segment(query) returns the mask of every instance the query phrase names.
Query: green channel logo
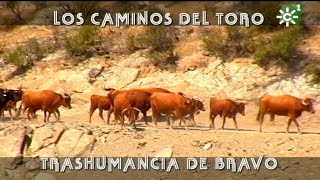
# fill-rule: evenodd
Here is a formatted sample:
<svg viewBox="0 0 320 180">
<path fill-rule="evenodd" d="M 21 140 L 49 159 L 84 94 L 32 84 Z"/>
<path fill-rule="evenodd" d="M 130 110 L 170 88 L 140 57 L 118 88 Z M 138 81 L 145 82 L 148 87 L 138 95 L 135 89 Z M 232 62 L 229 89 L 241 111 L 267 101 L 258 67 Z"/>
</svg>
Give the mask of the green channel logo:
<svg viewBox="0 0 320 180">
<path fill-rule="evenodd" d="M 284 23 L 285 23 L 286 27 L 289 27 L 290 24 L 297 25 L 303 24 L 302 23 L 302 11 L 303 7 L 302 4 L 291 4 L 289 5 L 282 5 L 281 9 L 279 11 L 280 13 L 281 14 L 275 17 L 279 19 L 279 23 L 280 25 Z"/>
</svg>

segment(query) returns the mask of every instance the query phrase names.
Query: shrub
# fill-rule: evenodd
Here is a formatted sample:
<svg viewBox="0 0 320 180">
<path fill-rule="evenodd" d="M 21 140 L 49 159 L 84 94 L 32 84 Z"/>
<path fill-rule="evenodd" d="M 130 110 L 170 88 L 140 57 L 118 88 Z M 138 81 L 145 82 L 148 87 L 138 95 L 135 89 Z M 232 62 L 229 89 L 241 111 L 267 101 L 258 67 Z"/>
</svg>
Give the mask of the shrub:
<svg viewBox="0 0 320 180">
<path fill-rule="evenodd" d="M 170 50 L 166 50 L 168 51 L 163 51 L 161 52 L 157 51 L 153 51 L 148 54 L 148 58 L 150 59 L 151 64 L 157 67 L 162 70 L 171 70 L 175 69 L 175 68 L 177 64 L 177 60 L 178 62 L 179 57 Z"/>
<path fill-rule="evenodd" d="M 175 27 L 157 26 L 147 26 L 144 32 L 137 36 L 129 35 L 127 38 L 127 47 L 128 51 L 133 52 L 139 49 L 150 49 L 149 54 L 147 55 L 150 60 L 149 62 L 160 69 L 171 69 L 175 67 L 178 60 L 178 56 L 173 53 L 174 44 L 177 40 L 175 33 Z"/>
<path fill-rule="evenodd" d="M 256 50 L 254 54 L 254 58 L 255 58 L 257 63 L 262 66 L 265 66 L 270 64 L 270 62 L 274 62 L 277 65 L 284 67 L 288 67 L 292 65 L 296 62 L 294 56 L 295 55 L 296 55 L 295 51 L 299 41 L 299 36 L 301 32 L 301 30 L 302 29 L 293 27 L 291 28 L 282 30 L 278 32 L 272 37 L 270 42 L 268 41 L 262 41 L 258 43 L 257 42 Z"/>
<path fill-rule="evenodd" d="M 66 43 L 66 49 L 74 56 L 79 56 L 87 58 L 91 57 L 93 54 L 92 48 L 98 44 L 99 43 L 98 41 L 100 36 L 98 27 L 92 26 L 82 26 L 76 34 L 69 37 L 65 37 Z"/>
<path fill-rule="evenodd" d="M 306 68 L 306 74 L 311 76 L 311 80 L 308 82 L 311 84 L 320 84 L 320 65 L 312 64 L 310 66 Z"/>
<path fill-rule="evenodd" d="M 18 47 L 8 54 L 6 56 L 7 61 L 17 66 L 30 68 L 29 67 L 33 66 L 34 62 L 39 60 L 43 58 L 44 57 L 46 52 L 45 51 L 37 40 L 32 38 L 33 39 L 30 39 L 23 45 L 18 46 Z"/>
<path fill-rule="evenodd" d="M 176 38 L 174 33 L 175 31 L 174 27 L 156 26 L 148 26 L 145 32 L 134 39 L 134 43 L 137 48 L 142 49 L 146 49 L 150 48 L 155 51 L 166 51 L 172 49 L 173 49 Z"/>
<path fill-rule="evenodd" d="M 212 54 L 216 56 L 222 57 L 222 59 L 227 60 L 232 59 L 236 57 L 240 57 L 249 56 L 254 50 L 253 51 L 254 45 L 252 39 L 251 34 L 249 34 L 247 30 L 241 27 L 227 27 L 226 29 L 227 35 L 228 36 L 224 37 L 222 31 L 206 32 L 203 41 L 205 49 L 211 53 Z"/>
</svg>

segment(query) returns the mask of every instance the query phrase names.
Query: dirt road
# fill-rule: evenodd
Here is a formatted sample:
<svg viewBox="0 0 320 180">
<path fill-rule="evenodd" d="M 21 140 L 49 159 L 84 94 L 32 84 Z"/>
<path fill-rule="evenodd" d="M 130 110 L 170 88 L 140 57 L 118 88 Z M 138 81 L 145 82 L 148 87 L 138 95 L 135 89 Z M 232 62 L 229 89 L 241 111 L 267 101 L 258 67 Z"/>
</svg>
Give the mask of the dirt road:
<svg viewBox="0 0 320 180">
<path fill-rule="evenodd" d="M 194 117 L 198 127 L 192 127 L 189 121 L 189 130 L 185 130 L 183 126 L 179 128 L 179 121 L 175 122 L 173 131 L 168 128 L 163 120 L 158 123 L 158 128 L 152 127 L 151 116 L 151 112 L 149 110 L 148 119 L 150 123 L 147 127 L 142 120 L 137 123 L 138 130 L 134 131 L 126 123 L 126 127 L 120 131 L 120 124 L 113 129 L 113 125 L 107 125 L 102 122 L 98 115 L 98 111 L 94 113 L 91 126 L 88 122 L 88 116 L 89 104 L 79 105 L 75 104 L 72 109 L 60 108 L 61 114 L 61 123 L 72 126 L 81 124 L 89 129 L 101 128 L 108 129 L 110 132 L 104 143 L 97 141 L 90 155 L 97 156 L 118 156 L 123 157 L 127 156 L 131 157 L 140 156 L 154 156 L 158 151 L 167 147 L 172 148 L 174 157 L 203 157 L 218 156 L 249 157 L 262 155 L 276 157 L 320 157 L 320 132 L 319 111 L 312 115 L 304 111 L 298 121 L 303 132 L 303 135 L 298 134 L 296 126 L 293 123 L 290 127 L 290 134 L 285 133 L 287 122 L 287 117 L 282 117 L 276 116 L 275 122 L 270 122 L 267 115 L 263 124 L 263 133 L 258 132 L 259 124 L 256 120 L 257 106 L 253 103 L 249 103 L 246 108 L 246 116 L 237 115 L 238 125 L 240 130 L 236 131 L 232 119 L 227 119 L 225 127 L 225 130 L 214 129 L 209 129 L 208 111 L 208 104 L 205 104 L 206 111 Z M 7 118 L 1 124 L 5 126 L 11 123 L 32 124 L 38 124 L 43 122 L 43 115 L 42 111 L 37 111 L 38 118 L 31 122 L 20 120 L 12 122 Z M 218 116 L 215 122 L 217 128 L 221 128 L 222 120 Z M 55 122 L 55 118 L 52 115 L 51 122 Z M 204 148 L 205 145 L 209 147 L 206 151 Z M 107 114 L 105 111 L 104 115 L 106 119 Z M 110 119 L 113 120 L 113 114 Z"/>
</svg>

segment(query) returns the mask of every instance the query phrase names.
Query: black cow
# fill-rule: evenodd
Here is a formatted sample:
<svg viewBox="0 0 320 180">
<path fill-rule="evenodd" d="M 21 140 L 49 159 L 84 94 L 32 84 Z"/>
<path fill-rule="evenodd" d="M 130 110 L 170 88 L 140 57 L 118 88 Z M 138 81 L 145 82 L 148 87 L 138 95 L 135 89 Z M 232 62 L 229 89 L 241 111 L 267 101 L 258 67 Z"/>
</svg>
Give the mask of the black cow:
<svg viewBox="0 0 320 180">
<path fill-rule="evenodd" d="M 11 110 L 14 109 L 15 111 L 16 107 L 16 103 L 21 100 L 23 92 L 20 87 L 18 90 L 8 89 L 0 89 L 0 119 L 2 120 L 4 116 L 4 111 L 7 110 L 8 110 L 12 121 L 13 119 L 13 118 Z"/>
</svg>

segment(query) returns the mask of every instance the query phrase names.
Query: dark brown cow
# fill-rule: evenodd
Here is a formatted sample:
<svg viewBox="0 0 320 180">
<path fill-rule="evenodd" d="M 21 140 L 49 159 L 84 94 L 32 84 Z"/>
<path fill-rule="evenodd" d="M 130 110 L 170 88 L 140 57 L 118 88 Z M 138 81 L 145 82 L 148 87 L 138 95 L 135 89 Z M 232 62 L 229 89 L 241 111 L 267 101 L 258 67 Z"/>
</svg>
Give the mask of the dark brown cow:
<svg viewBox="0 0 320 180">
<path fill-rule="evenodd" d="M 157 126 L 157 122 L 162 113 L 163 114 L 164 114 L 170 117 L 170 128 L 171 130 L 173 125 L 173 120 L 174 119 L 169 116 L 175 116 L 173 117 L 180 118 L 183 122 L 184 120 L 185 128 L 187 129 L 186 123 L 184 117 L 185 119 L 185 116 L 190 114 L 194 108 L 193 106 L 196 104 L 194 99 L 190 99 L 185 97 L 180 94 L 172 93 L 155 93 L 151 96 L 150 100 L 152 111 L 152 117 L 154 124 L 155 128 Z"/>
<path fill-rule="evenodd" d="M 124 121 L 125 117 L 125 115 L 128 119 L 131 125 L 132 124 L 133 124 L 133 128 L 136 128 L 135 122 L 137 121 L 138 117 L 138 113 L 141 112 L 140 110 L 134 107 L 129 107 L 125 109 L 124 109 L 121 114 L 121 119 L 122 125 L 120 126 L 123 126 Z"/>
<path fill-rule="evenodd" d="M 282 95 L 278 96 L 264 95 L 266 96 L 262 96 L 259 100 L 259 110 L 257 116 L 257 121 L 260 121 L 260 132 L 262 132 L 262 125 L 264 118 L 265 114 L 270 114 L 274 119 L 274 115 L 284 116 L 288 116 L 289 118 L 286 131 L 288 134 L 289 130 L 289 127 L 292 121 L 296 124 L 299 133 L 301 133 L 299 126 L 299 125 L 296 119 L 305 111 L 309 112 L 313 114 L 315 111 L 313 108 L 313 103 L 311 103 L 315 100 L 308 98 L 302 99 L 289 95 Z"/>
<path fill-rule="evenodd" d="M 95 111 L 97 109 L 99 109 L 99 115 L 101 119 L 105 122 L 103 115 L 103 110 L 109 110 L 111 106 L 108 96 L 92 95 L 90 99 L 91 105 L 90 103 L 89 119 L 89 123 L 91 123 L 91 119 L 92 115 Z"/>
<path fill-rule="evenodd" d="M 117 90 L 113 88 L 104 88 L 104 90 L 109 91 L 108 96 L 111 106 L 111 107 L 108 112 L 107 123 L 109 124 L 110 117 L 114 110 L 113 105 L 114 107 L 114 100 L 117 95 L 127 92 L 136 91 L 134 90 L 143 91 L 152 94 L 156 92 L 170 93 L 171 92 L 167 90 L 162 88 L 152 87 L 150 88 L 139 88 L 127 90 Z M 143 119 L 144 119 L 146 125 L 148 124 L 147 122 L 147 118 L 146 114 L 148 110 L 143 110 L 145 111 L 141 111 L 143 115 Z"/>
<path fill-rule="evenodd" d="M 245 103 L 240 102 L 236 102 L 230 99 L 224 99 L 214 98 L 210 98 L 210 113 L 209 118 L 211 122 L 210 127 L 211 127 L 215 128 L 214 121 L 217 115 L 220 115 L 221 118 L 223 118 L 223 123 L 221 129 L 224 129 L 225 122 L 227 117 L 229 118 L 233 118 L 236 130 L 238 130 L 238 127 L 236 119 L 236 114 L 238 113 L 244 116 L 245 114 Z"/>
<path fill-rule="evenodd" d="M 41 91 L 29 91 L 24 93 L 22 97 L 22 103 L 24 107 L 23 112 L 25 112 L 27 108 L 28 110 L 28 118 L 30 121 L 30 114 L 35 114 L 36 110 L 42 109 L 44 112 L 44 122 L 48 122 L 49 120 L 50 115 L 55 112 L 58 112 L 58 108 L 61 106 L 67 107 L 67 108 L 71 109 L 71 97 L 67 94 L 64 93 L 63 95 L 57 93 L 51 90 L 43 90 Z"/>
<path fill-rule="evenodd" d="M 130 121 L 130 117 L 133 117 L 130 113 L 131 113 L 131 108 L 140 110 L 136 112 L 135 110 L 134 117 L 135 117 L 139 117 L 138 116 L 139 111 L 143 114 L 147 114 L 146 113 L 150 108 L 150 98 L 151 94 L 144 91 L 138 90 L 131 90 L 133 91 L 128 91 L 124 93 L 120 94 L 117 95 L 114 100 L 114 110 L 115 122 L 118 122 L 118 120 L 122 120 L 121 121 L 122 128 L 124 122 L 124 118 L 121 118 L 122 114 L 123 114 L 125 109 L 129 109 L 130 111 L 127 111 L 126 114 Z M 130 122 L 131 124 L 133 123 L 135 128 L 135 122 Z"/>
</svg>

